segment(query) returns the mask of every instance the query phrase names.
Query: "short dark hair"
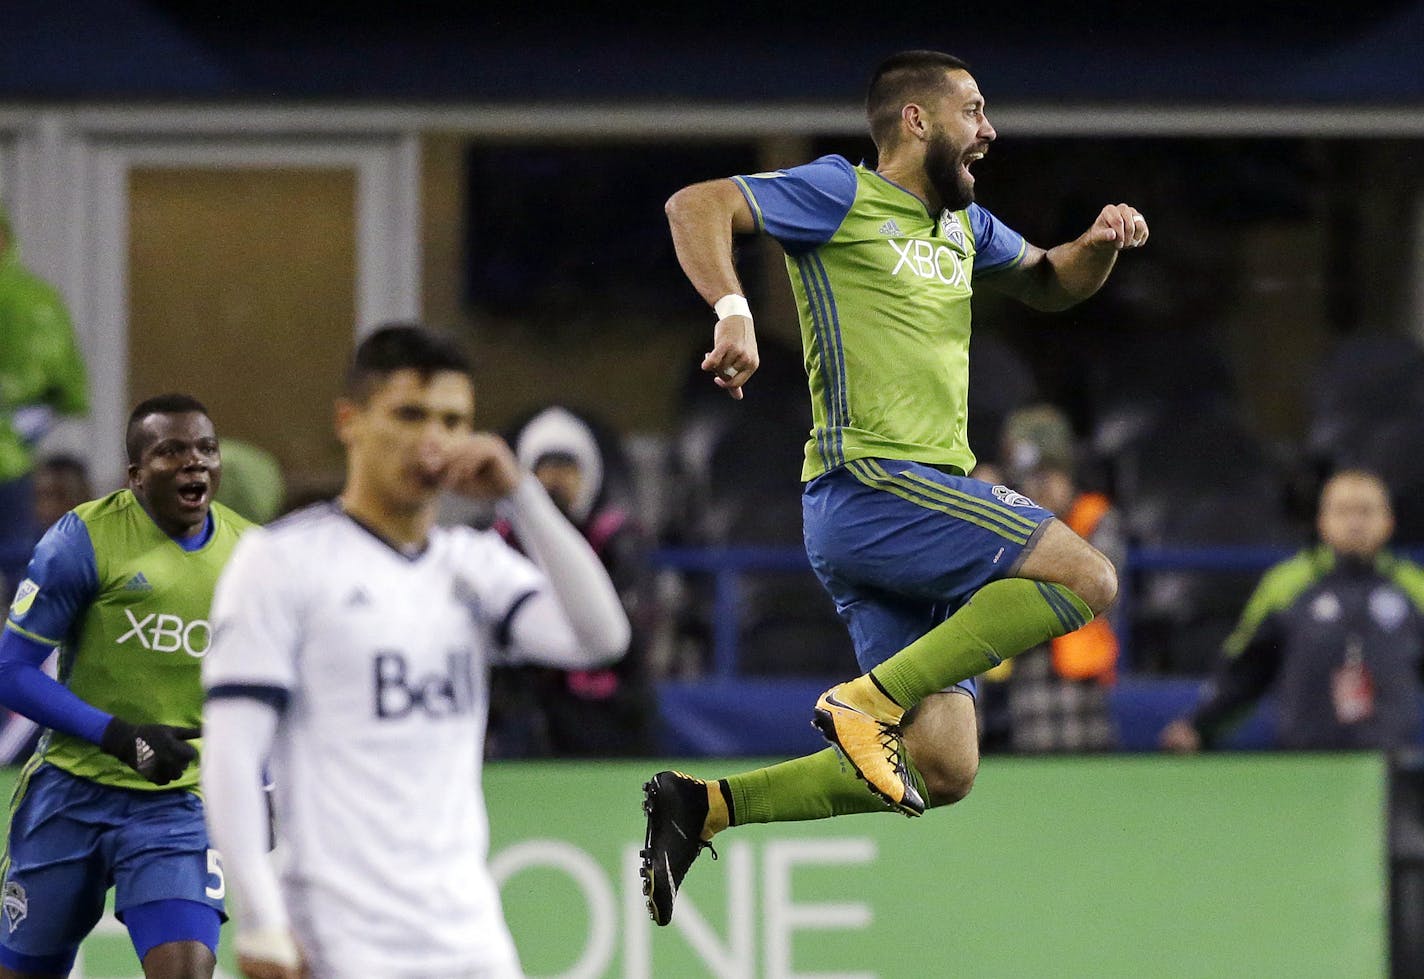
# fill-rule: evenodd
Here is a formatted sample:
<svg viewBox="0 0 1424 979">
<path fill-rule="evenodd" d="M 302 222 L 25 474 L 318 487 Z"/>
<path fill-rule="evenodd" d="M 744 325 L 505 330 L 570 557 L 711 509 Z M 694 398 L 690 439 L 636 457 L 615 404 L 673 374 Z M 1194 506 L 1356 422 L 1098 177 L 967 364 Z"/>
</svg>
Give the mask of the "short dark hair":
<svg viewBox="0 0 1424 979">
<path fill-rule="evenodd" d="M 126 428 L 125 443 L 128 462 L 132 465 L 138 464 L 147 445 L 143 435 L 142 422 L 154 414 L 179 414 L 196 413 L 208 416 L 208 409 L 197 399 L 184 393 L 167 393 L 146 399 L 138 404 L 130 414 Z"/>
<path fill-rule="evenodd" d="M 346 377 L 345 394 L 354 401 L 365 402 L 377 385 L 398 370 L 411 369 L 416 370 L 424 381 L 437 372 L 451 371 L 470 377 L 469 360 L 456 340 L 447 334 L 418 324 L 408 323 L 390 323 L 382 325 L 364 339 L 357 347 Z"/>
<path fill-rule="evenodd" d="M 867 91 L 866 112 L 872 140 L 881 151 L 894 145 L 902 108 L 909 102 L 923 99 L 928 95 L 943 88 L 946 72 L 952 70 L 968 70 L 968 64 L 959 58 L 941 52 L 926 50 L 912 50 L 898 53 L 882 61 L 874 71 Z"/>
</svg>

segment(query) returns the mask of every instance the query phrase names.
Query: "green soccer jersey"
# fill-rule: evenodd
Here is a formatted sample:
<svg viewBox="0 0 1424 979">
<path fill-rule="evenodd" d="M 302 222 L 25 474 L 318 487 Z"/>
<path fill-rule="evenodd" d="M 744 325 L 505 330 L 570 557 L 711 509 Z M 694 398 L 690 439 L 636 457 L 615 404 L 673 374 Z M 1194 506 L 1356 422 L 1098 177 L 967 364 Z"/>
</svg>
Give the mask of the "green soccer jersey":
<svg viewBox="0 0 1424 979">
<path fill-rule="evenodd" d="M 960 211 L 930 214 L 923 200 L 864 166 L 853 166 L 841 156 L 827 156 L 799 168 L 732 178 L 748 199 L 759 228 L 781 242 L 798 308 L 815 425 L 807 442 L 802 478 L 806 481 L 858 457 L 877 457 L 953 466 L 967 473 L 975 465 L 967 434 L 972 281 L 975 275 L 1011 267 L 1023 259 L 1025 240 L 976 204 Z"/>
<path fill-rule="evenodd" d="M 211 530 L 205 542 L 190 552 L 161 531 L 129 490 L 123 490 L 75 508 L 49 531 L 38 546 L 10 612 L 7 627 L 32 640 L 61 648 L 59 679 L 78 697 L 103 711 L 136 724 L 153 723 L 189 727 L 201 726 L 203 700 L 199 666 L 211 640 L 209 611 L 217 579 L 241 534 L 252 524 L 219 504 L 212 504 Z M 38 750 L 44 760 L 68 772 L 106 785 L 145 790 L 158 788 L 86 739 L 48 730 Z M 198 787 L 198 766 L 194 765 L 165 789 Z"/>
<path fill-rule="evenodd" d="M 1252 643 L 1265 622 L 1273 616 L 1278 616 L 1295 606 L 1301 598 L 1328 576 L 1337 572 L 1339 563 L 1333 551 L 1323 544 L 1303 551 L 1269 569 L 1253 591 L 1236 626 L 1223 643 L 1223 651 L 1228 658 L 1238 658 Z M 1383 550 L 1374 558 L 1371 567 L 1375 577 L 1398 588 L 1420 612 L 1424 615 L 1424 567 Z"/>
</svg>

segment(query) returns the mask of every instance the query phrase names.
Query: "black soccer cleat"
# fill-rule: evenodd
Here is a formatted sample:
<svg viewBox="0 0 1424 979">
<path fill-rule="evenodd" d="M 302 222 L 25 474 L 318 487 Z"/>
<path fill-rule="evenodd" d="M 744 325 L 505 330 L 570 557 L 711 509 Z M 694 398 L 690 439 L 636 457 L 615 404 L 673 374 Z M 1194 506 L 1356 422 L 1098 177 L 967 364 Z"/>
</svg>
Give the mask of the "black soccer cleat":
<svg viewBox="0 0 1424 979">
<path fill-rule="evenodd" d="M 708 815 L 707 787 L 705 782 L 675 771 L 662 771 L 644 784 L 644 810 L 647 816 L 647 827 L 640 874 L 647 907 L 653 921 L 660 926 L 668 925 L 678 890 L 689 868 L 703 849 L 711 850 L 713 858 L 717 858 L 716 850 L 702 836 Z"/>
</svg>

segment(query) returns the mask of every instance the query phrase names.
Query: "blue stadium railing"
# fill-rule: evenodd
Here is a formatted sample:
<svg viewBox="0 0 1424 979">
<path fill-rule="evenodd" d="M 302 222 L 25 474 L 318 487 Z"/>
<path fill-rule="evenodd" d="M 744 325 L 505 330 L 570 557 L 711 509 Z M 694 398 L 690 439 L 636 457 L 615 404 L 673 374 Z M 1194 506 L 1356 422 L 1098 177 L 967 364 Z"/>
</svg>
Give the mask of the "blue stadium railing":
<svg viewBox="0 0 1424 979">
<path fill-rule="evenodd" d="M 693 679 L 666 679 L 658 684 L 658 737 L 663 753 L 683 756 L 790 755 L 818 750 L 824 744 L 808 722 L 804 709 L 847 664 L 828 664 L 826 677 L 758 676 L 740 669 L 739 648 L 744 610 L 739 599 L 741 582 L 752 575 L 809 573 L 808 559 L 798 547 L 735 546 L 718 548 L 665 548 L 653 553 L 654 566 L 696 576 L 710 576 L 713 584 L 711 663 L 703 675 Z M 1154 751 L 1162 725 L 1191 708 L 1199 695 L 1200 677 L 1144 674 L 1131 670 L 1132 628 L 1122 628 L 1118 682 L 1112 687 L 1110 702 L 1122 749 L 1132 751 Z M 1175 572 L 1258 574 L 1298 550 L 1269 546 L 1133 548 L 1120 571 L 1119 622 L 1133 622 L 1134 587 L 1142 574 Z M 1228 748 L 1267 749 L 1274 743 L 1274 707 L 1268 696 L 1225 744 Z M 1401 549 L 1414 560 L 1424 559 L 1424 546 Z"/>
<path fill-rule="evenodd" d="M 652 553 L 653 565 L 690 574 L 709 575 L 713 582 L 711 674 L 722 679 L 739 674 L 738 642 L 741 628 L 741 604 L 738 599 L 741 580 L 755 574 L 808 572 L 810 567 L 804 551 L 794 547 L 732 546 L 707 548 L 663 548 Z M 1137 573 L 1181 571 L 1208 573 L 1261 572 L 1294 553 L 1297 549 L 1272 546 L 1215 546 L 1207 547 L 1146 547 L 1130 549 L 1121 572 L 1117 615 L 1120 622 L 1131 622 L 1134 604 L 1133 583 Z M 1121 637 L 1120 672 L 1131 670 L 1130 628 L 1125 630 L 1130 635 Z"/>
<path fill-rule="evenodd" d="M 810 573 L 805 553 L 798 547 L 734 546 L 715 548 L 663 548 L 652 553 L 652 566 L 694 576 L 709 576 L 713 584 L 711 661 L 704 675 L 691 680 L 663 680 L 658 685 L 659 742 L 662 753 L 677 755 L 785 755 L 816 750 L 823 744 L 801 713 L 787 707 L 812 703 L 831 674 L 840 673 L 847 664 L 827 664 L 827 677 L 759 677 L 743 672 L 739 660 L 744 608 L 740 599 L 742 582 L 753 575 Z M 1132 628 L 1136 584 L 1143 573 L 1259 573 L 1295 552 L 1295 548 L 1210 546 L 1130 549 L 1120 576 L 1118 619 L 1130 626 L 1121 630 L 1119 676 L 1110 700 L 1124 750 L 1153 750 L 1162 723 L 1188 709 L 1196 699 L 1199 682 L 1195 677 L 1149 675 L 1132 671 Z M 1244 725 L 1231 744 L 1235 747 L 1258 748 L 1271 745 L 1271 709 L 1268 702 Z M 1424 561 L 1424 546 L 1400 549 L 1415 561 Z M 0 565 L 9 559 L 22 561 L 27 555 L 0 554 Z"/>
</svg>

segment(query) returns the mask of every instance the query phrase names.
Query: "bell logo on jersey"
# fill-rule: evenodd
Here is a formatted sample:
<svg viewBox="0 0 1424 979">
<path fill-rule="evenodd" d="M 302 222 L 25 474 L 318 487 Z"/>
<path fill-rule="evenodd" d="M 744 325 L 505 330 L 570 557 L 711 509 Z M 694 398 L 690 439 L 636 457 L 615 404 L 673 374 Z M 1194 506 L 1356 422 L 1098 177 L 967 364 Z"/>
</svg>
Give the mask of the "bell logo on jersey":
<svg viewBox="0 0 1424 979">
<path fill-rule="evenodd" d="M 901 240 L 889 239 L 888 243 L 896 254 L 897 260 L 892 270 L 892 276 L 899 276 L 902 270 L 906 270 L 922 278 L 935 279 L 948 286 L 968 286 L 968 279 L 960 255 L 945 245 L 935 245 L 929 241 L 921 239 Z"/>
<path fill-rule="evenodd" d="M 448 653 L 445 673 L 433 672 L 411 677 L 410 664 L 403 653 L 392 651 L 378 652 L 373 662 L 375 708 L 378 719 L 404 719 L 418 709 L 433 719 L 471 713 L 475 708 L 474 667 L 472 654 L 467 651 Z"/>
<path fill-rule="evenodd" d="M 200 619 L 186 621 L 179 616 L 166 613 L 149 613 L 140 620 L 129 607 L 123 610 L 131 628 L 117 639 L 118 646 L 136 640 L 142 648 L 157 652 L 171 653 L 181 651 L 194 658 L 201 658 L 211 645 L 211 627 L 207 620 Z"/>
</svg>

